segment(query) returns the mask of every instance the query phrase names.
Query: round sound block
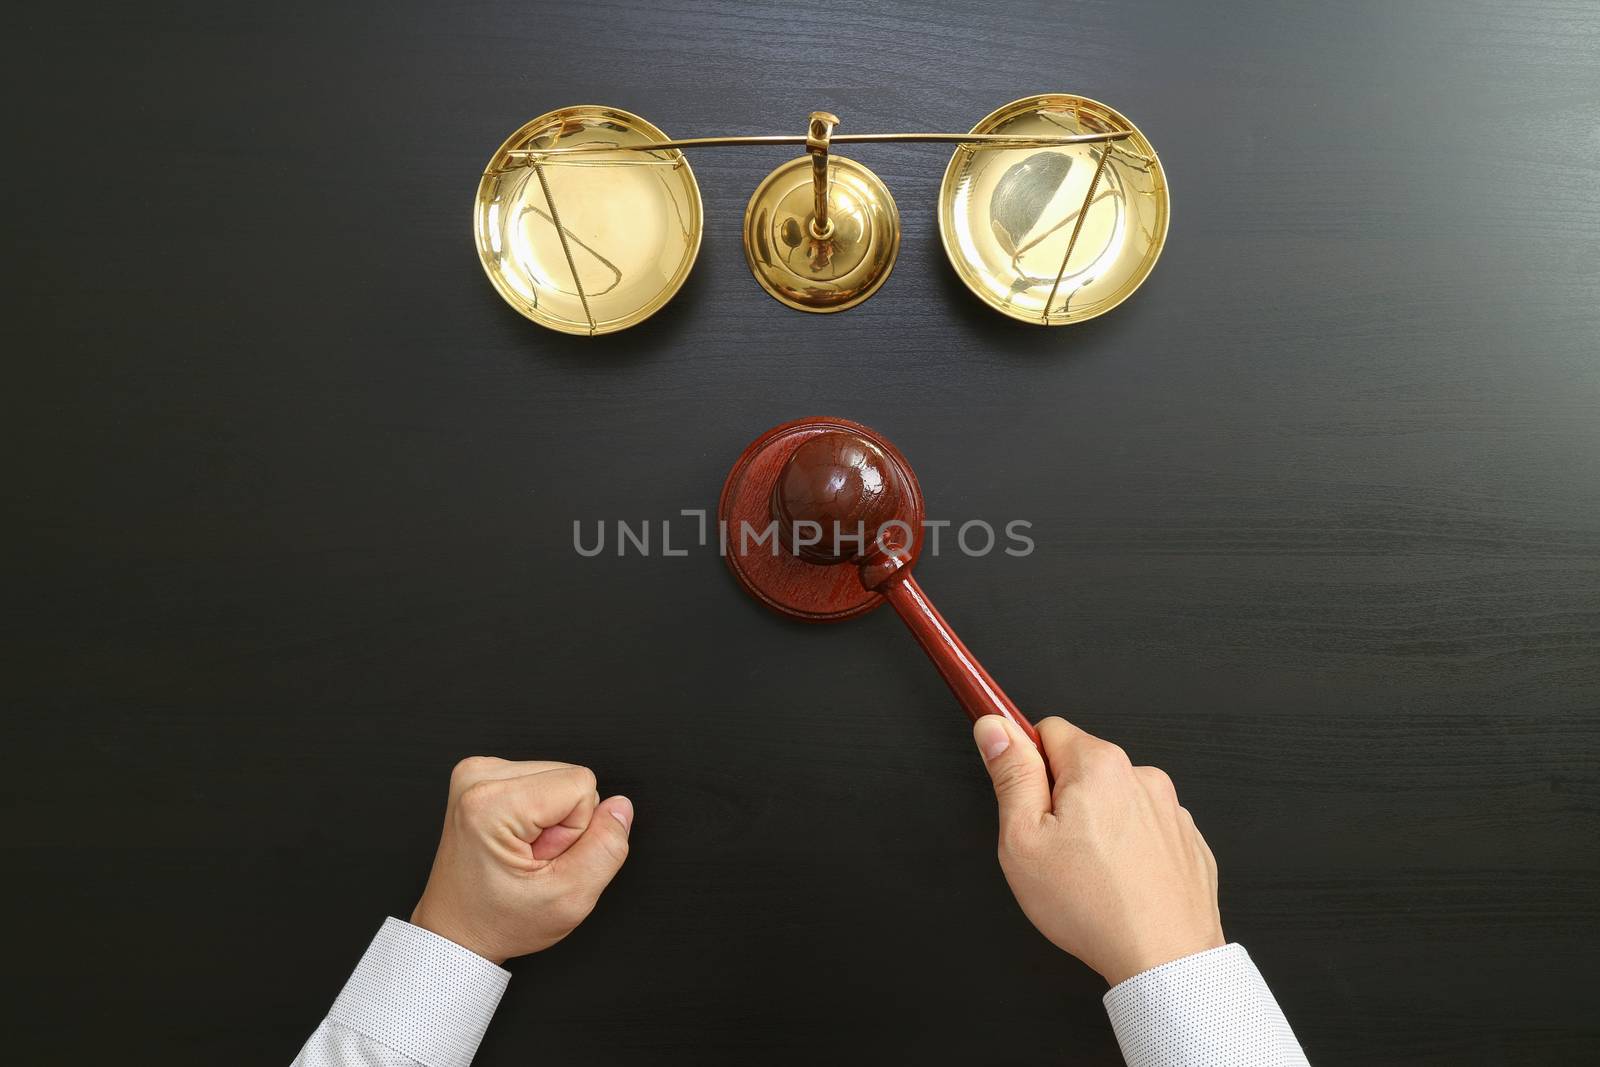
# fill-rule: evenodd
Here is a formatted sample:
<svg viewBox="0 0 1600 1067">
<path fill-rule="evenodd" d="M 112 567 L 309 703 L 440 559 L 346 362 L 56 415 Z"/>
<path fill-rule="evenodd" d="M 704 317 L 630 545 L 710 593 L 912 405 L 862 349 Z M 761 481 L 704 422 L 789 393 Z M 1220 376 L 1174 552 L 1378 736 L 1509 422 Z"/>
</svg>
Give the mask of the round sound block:
<svg viewBox="0 0 1600 1067">
<path fill-rule="evenodd" d="M 644 321 L 667 303 L 683 284 L 696 260 L 703 229 L 702 201 L 694 173 L 681 152 L 675 150 L 598 152 L 560 161 L 553 158 L 536 167 L 508 154 L 517 150 L 649 143 L 668 139 L 662 131 L 639 116 L 617 108 L 585 105 L 565 108 L 535 118 L 511 135 L 492 157 L 480 181 L 474 209 L 474 233 L 482 265 L 499 295 L 521 314 L 540 325 L 565 333 L 592 336 L 614 332 Z"/>
<path fill-rule="evenodd" d="M 885 598 L 863 587 L 857 566 L 846 564 L 824 565 L 807 562 L 792 554 L 781 541 L 772 513 L 773 491 L 784 465 L 801 444 L 816 435 L 840 430 L 858 435 L 878 446 L 903 476 L 910 496 L 901 513 L 912 532 L 913 541 L 904 554 L 910 564 L 922 544 L 924 502 L 915 475 L 902 454 L 888 440 L 861 424 L 840 418 L 812 417 L 783 424 L 764 433 L 745 449 L 727 477 L 719 500 L 718 515 L 725 540 L 724 557 L 737 582 L 752 596 L 780 614 L 809 622 L 835 622 L 855 617 L 877 608 Z"/>
<path fill-rule="evenodd" d="M 1150 142 L 1122 115 L 1100 102 L 1069 94 L 1040 94 L 1001 107 L 974 126 L 972 133 L 1029 136 L 1131 131 L 1126 140 L 1040 148 L 978 150 L 957 146 L 943 180 L 939 197 L 939 226 L 947 256 L 962 281 L 985 303 L 1011 318 L 1052 327 L 1089 320 L 1117 306 L 1138 288 L 1156 265 L 1168 233 L 1169 197 L 1165 174 Z"/>
<path fill-rule="evenodd" d="M 854 161 L 834 155 L 829 157 L 828 215 L 834 232 L 820 241 L 807 228 L 814 215 L 813 165 L 810 157 L 802 156 L 773 170 L 752 194 L 745 215 L 744 241 L 747 260 L 756 279 L 769 294 L 792 309 L 821 313 L 836 312 L 855 306 L 874 294 L 889 276 L 899 252 L 900 224 L 897 207 L 886 185 L 871 170 Z"/>
</svg>

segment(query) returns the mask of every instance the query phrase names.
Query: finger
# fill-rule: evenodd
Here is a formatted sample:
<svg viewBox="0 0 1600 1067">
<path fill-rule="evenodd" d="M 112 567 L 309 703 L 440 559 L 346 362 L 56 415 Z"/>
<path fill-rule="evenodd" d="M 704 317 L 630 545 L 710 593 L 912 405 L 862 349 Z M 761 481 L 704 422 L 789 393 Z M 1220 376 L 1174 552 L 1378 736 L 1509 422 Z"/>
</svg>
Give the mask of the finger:
<svg viewBox="0 0 1600 1067">
<path fill-rule="evenodd" d="M 1097 771 L 1132 767 L 1122 749 L 1058 717 L 1049 717 L 1036 724 L 1057 790 L 1074 783 Z"/>
<path fill-rule="evenodd" d="M 588 825 L 598 799 L 594 773 L 585 767 L 562 766 L 519 777 L 484 779 L 470 786 L 459 796 L 458 807 L 464 819 L 503 826 L 521 841 L 533 843 L 548 828 L 564 826 L 580 831 Z"/>
<path fill-rule="evenodd" d="M 449 797 L 454 799 L 471 786 L 481 781 L 497 780 L 524 776 L 543 771 L 572 766 L 566 763 L 555 761 L 511 761 L 491 756 L 469 756 L 458 762 L 452 770 Z"/>
<path fill-rule="evenodd" d="M 549 861 L 562 854 L 580 838 L 592 816 L 593 809 L 598 803 L 598 793 L 591 793 L 586 809 L 576 808 L 558 825 L 541 828 L 538 834 L 530 844 L 532 858 L 537 861 Z"/>
<path fill-rule="evenodd" d="M 607 799 L 596 808 L 587 828 L 574 844 L 553 863 L 559 878 L 570 879 L 587 892 L 595 896 L 608 885 L 627 858 L 631 828 L 635 815 L 632 803 L 626 796 L 614 796 Z"/>
<path fill-rule="evenodd" d="M 1050 808 L 1050 787 L 1044 760 L 1029 739 L 1015 726 L 998 715 L 985 715 L 974 723 L 973 736 L 992 781 L 998 804 L 1001 824 L 1035 824 Z"/>
</svg>

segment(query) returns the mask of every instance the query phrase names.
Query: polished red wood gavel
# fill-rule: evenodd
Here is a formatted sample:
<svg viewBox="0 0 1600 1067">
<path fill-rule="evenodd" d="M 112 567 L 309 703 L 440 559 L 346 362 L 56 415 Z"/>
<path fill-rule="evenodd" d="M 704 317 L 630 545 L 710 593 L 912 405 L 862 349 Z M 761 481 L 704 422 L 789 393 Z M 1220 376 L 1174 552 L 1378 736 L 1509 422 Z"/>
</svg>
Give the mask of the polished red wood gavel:
<svg viewBox="0 0 1600 1067">
<path fill-rule="evenodd" d="M 726 480 L 719 505 L 726 559 L 736 579 L 752 595 L 780 614 L 810 622 L 842 621 L 889 603 L 914 635 L 972 720 L 993 713 L 1012 721 L 1038 746 L 1038 733 L 944 619 L 910 573 L 923 544 L 923 499 L 913 471 L 891 443 L 863 425 L 837 418 L 808 418 L 777 426 L 747 447 Z"/>
</svg>

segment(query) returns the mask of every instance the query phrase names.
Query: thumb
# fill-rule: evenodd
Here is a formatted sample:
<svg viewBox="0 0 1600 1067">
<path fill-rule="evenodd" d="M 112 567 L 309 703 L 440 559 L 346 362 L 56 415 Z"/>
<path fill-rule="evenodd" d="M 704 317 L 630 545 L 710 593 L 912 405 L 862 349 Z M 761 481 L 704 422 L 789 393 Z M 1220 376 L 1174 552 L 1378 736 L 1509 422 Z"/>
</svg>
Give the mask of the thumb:
<svg viewBox="0 0 1600 1067">
<path fill-rule="evenodd" d="M 554 863 L 569 877 L 582 883 L 597 895 L 613 878 L 627 857 L 629 849 L 629 836 L 634 816 L 633 803 L 625 796 L 613 796 L 599 804 L 582 834 Z"/>
<path fill-rule="evenodd" d="M 993 783 L 1002 823 L 1024 817 L 1033 820 L 1051 809 L 1051 794 L 1046 766 L 1036 747 L 1014 726 L 998 715 L 986 715 L 975 721 L 973 731 L 974 739 Z"/>
</svg>

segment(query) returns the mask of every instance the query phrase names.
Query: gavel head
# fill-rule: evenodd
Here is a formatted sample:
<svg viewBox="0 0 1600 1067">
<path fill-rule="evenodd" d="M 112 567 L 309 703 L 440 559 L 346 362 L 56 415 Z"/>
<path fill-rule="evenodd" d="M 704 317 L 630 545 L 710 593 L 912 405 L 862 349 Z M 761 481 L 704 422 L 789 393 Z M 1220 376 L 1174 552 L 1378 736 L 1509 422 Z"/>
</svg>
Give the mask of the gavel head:
<svg viewBox="0 0 1600 1067">
<path fill-rule="evenodd" d="M 751 596 L 786 616 L 810 622 L 834 622 L 856 617 L 885 604 L 884 584 L 911 564 L 921 549 L 925 513 L 920 487 L 908 461 L 890 441 L 864 425 L 836 417 L 809 417 L 773 427 L 751 442 L 729 471 L 718 505 L 719 528 L 723 531 L 723 557 L 735 578 Z"/>
<path fill-rule="evenodd" d="M 857 432 L 834 429 L 811 436 L 796 448 L 781 468 L 771 493 L 771 512 L 786 547 L 803 560 L 822 565 L 852 563 L 862 567 L 862 582 L 869 588 L 909 563 L 917 540 L 915 494 L 900 466 L 877 444 Z"/>
</svg>

